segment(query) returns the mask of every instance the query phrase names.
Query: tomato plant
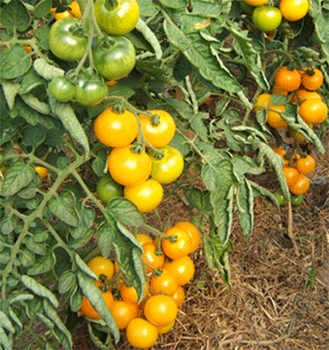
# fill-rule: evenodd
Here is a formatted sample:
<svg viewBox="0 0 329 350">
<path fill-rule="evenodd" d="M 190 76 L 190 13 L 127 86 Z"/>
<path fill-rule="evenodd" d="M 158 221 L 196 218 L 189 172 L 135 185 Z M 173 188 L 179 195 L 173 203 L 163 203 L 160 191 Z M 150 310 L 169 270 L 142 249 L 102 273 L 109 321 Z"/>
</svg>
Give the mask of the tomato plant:
<svg viewBox="0 0 329 350">
<path fill-rule="evenodd" d="M 57 76 L 50 82 L 49 87 L 49 92 L 58 100 L 62 102 L 67 102 L 71 100 L 72 100 L 75 95 L 76 92 L 75 87 L 67 78 L 61 76 Z"/>
</svg>

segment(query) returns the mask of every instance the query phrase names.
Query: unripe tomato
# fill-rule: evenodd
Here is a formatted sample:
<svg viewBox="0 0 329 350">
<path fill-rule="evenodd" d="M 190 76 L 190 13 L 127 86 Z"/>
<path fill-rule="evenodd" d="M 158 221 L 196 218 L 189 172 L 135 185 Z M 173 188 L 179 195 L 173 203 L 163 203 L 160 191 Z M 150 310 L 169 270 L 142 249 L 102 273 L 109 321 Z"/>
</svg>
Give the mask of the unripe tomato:
<svg viewBox="0 0 329 350">
<path fill-rule="evenodd" d="M 147 320 L 151 323 L 156 326 L 163 326 L 173 322 L 176 318 L 178 310 L 177 304 L 175 302 L 170 296 L 164 295 L 154 295 L 149 298 L 146 302 L 144 308 L 144 313 Z"/>
<path fill-rule="evenodd" d="M 77 103 L 84 106 L 94 106 L 98 104 L 103 101 L 107 94 L 108 88 L 104 81 L 97 76 L 93 77 L 89 77 L 81 73 L 78 78 L 77 84 L 75 88 L 75 94 L 74 98 Z"/>
<path fill-rule="evenodd" d="M 277 87 L 283 91 L 287 91 L 288 92 L 293 91 L 298 89 L 301 83 L 301 76 L 297 69 L 291 70 L 286 66 L 284 66 L 279 69 L 278 70 L 275 75 L 275 83 Z"/>
<path fill-rule="evenodd" d="M 123 186 L 115 182 L 112 177 L 108 174 L 107 174 L 100 178 L 97 184 L 96 190 L 98 198 L 104 203 L 106 203 L 112 199 L 118 197 L 123 197 Z"/>
<path fill-rule="evenodd" d="M 323 83 L 324 78 L 322 73 L 319 69 L 315 68 L 306 68 L 305 72 L 302 73 L 301 80 L 302 84 L 306 89 L 314 91 L 321 87 Z"/>
<path fill-rule="evenodd" d="M 177 259 L 174 260 L 170 262 L 166 262 L 163 266 L 165 268 L 175 275 L 178 283 L 178 285 L 182 286 L 186 284 L 193 278 L 195 271 L 195 267 L 192 259 L 188 256 L 184 256 L 184 257 Z"/>
<path fill-rule="evenodd" d="M 172 243 L 169 238 L 162 238 L 162 247 L 163 251 L 169 258 L 173 259 L 177 259 L 185 256 L 189 254 L 191 250 L 191 239 L 185 230 L 174 226 L 163 233 L 176 239 Z"/>
<path fill-rule="evenodd" d="M 160 160 L 155 157 L 151 156 L 152 166 L 151 174 L 152 178 L 163 184 L 167 184 L 172 182 L 176 180 L 182 173 L 184 168 L 184 160 L 182 155 L 180 151 L 168 145 L 158 149 L 159 151 L 163 151 L 164 155 Z"/>
<path fill-rule="evenodd" d="M 68 79 L 63 76 L 60 76 L 53 78 L 49 85 L 49 91 L 51 95 L 52 95 L 58 100 L 62 102 L 67 102 L 71 100 L 75 95 L 75 87 Z"/>
<path fill-rule="evenodd" d="M 153 179 L 148 179 L 150 180 L 143 181 L 133 186 L 125 186 L 124 191 L 124 197 L 128 199 L 134 203 L 142 213 L 150 211 L 154 209 L 161 203 L 163 196 L 163 189 L 161 184 L 157 181 Z"/>
<path fill-rule="evenodd" d="M 328 108 L 326 104 L 322 101 L 317 99 L 308 99 L 301 103 L 301 104 L 299 108 L 299 114 L 302 119 L 308 124 L 319 124 L 323 122 L 327 117 L 328 113 Z"/>
<path fill-rule="evenodd" d="M 289 188 L 290 192 L 294 194 L 295 195 L 301 195 L 307 192 L 310 186 L 310 183 L 308 178 L 303 174 L 299 174 L 299 175 L 296 182 L 291 186 Z"/>
<path fill-rule="evenodd" d="M 294 206 L 298 206 L 302 203 L 304 196 L 302 195 L 292 195 L 291 198 L 291 204 Z"/>
<path fill-rule="evenodd" d="M 276 192 L 274 193 L 276 194 L 274 194 L 276 198 L 277 198 L 280 205 L 280 206 L 284 206 L 287 205 L 288 201 L 284 196 L 282 192 L 278 191 Z"/>
<path fill-rule="evenodd" d="M 167 112 L 163 110 L 150 110 L 151 114 L 159 116 L 153 120 L 147 116 L 142 114 L 138 116 L 142 125 L 143 134 L 147 142 L 149 142 L 152 146 L 157 147 L 162 147 L 166 145 L 171 141 L 174 136 L 176 128 L 175 122 L 171 115 Z"/>
<path fill-rule="evenodd" d="M 136 348 L 146 349 L 152 347 L 156 342 L 158 338 L 158 330 L 156 326 L 145 320 L 141 318 L 134 318 L 128 325 L 126 329 L 126 336 L 128 341 L 130 345 Z"/>
<path fill-rule="evenodd" d="M 288 125 L 278 112 L 285 112 L 285 106 L 283 105 L 273 105 L 266 111 L 267 119 L 267 123 L 274 128 L 278 129 L 286 127 Z"/>
<path fill-rule="evenodd" d="M 256 7 L 252 14 L 252 20 L 257 29 L 264 31 L 271 31 L 275 29 L 280 25 L 282 18 L 281 12 L 278 8 L 270 6 L 259 6 L 257 7 Z"/>
<path fill-rule="evenodd" d="M 134 141 L 138 134 L 138 123 L 136 118 L 133 113 L 127 110 L 123 113 L 118 113 L 114 112 L 112 108 L 108 108 L 100 114 L 96 119 L 94 125 L 94 130 L 95 134 L 99 141 L 106 145 L 110 147 L 123 147 L 128 145 Z"/>
<path fill-rule="evenodd" d="M 309 0 L 281 0 L 279 4 L 279 8 L 281 12 L 283 17 L 289 21 L 296 21 L 301 19 L 307 15 L 309 8 Z"/>
<path fill-rule="evenodd" d="M 127 145 L 129 146 L 114 148 L 108 157 L 108 168 L 111 175 L 115 181 L 125 186 L 132 186 L 136 185 L 141 182 L 145 181 L 149 176 L 151 172 L 151 160 L 149 156 L 144 151 L 139 154 L 131 151 L 131 145 Z"/>
</svg>

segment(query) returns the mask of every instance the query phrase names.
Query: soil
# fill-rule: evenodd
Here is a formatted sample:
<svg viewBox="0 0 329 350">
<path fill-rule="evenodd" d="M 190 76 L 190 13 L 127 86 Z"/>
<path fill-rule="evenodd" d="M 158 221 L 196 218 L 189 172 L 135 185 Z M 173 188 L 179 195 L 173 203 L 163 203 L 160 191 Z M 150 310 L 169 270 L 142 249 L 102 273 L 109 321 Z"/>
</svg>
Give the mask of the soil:
<svg viewBox="0 0 329 350">
<path fill-rule="evenodd" d="M 278 208 L 261 196 L 255 199 L 254 230 L 247 242 L 244 241 L 238 219 L 234 219 L 231 239 L 234 245 L 234 251 L 229 254 L 231 273 L 231 291 L 226 288 L 217 270 L 209 270 L 201 247 L 192 255 L 196 268 L 194 280 L 185 286 L 186 298 L 180 309 L 175 326 L 169 333 L 161 336 L 152 350 L 167 349 L 226 350 L 311 350 L 329 350 L 329 157 L 329 132 L 322 141 L 327 153 L 321 157 L 314 148 L 311 153 L 317 161 L 317 168 L 309 177 L 312 183 L 300 206 L 292 208 L 293 234 L 288 234 L 289 207 Z M 189 219 L 188 214 L 182 203 L 175 197 L 168 197 L 159 208 L 160 217 L 170 219 L 170 224 Z M 74 350 L 96 350 L 88 335 L 87 322 L 83 321 L 73 334 Z M 274 192 L 280 189 L 272 169 L 268 167 L 267 172 L 257 177 L 257 182 Z M 116 350 L 128 350 L 133 349 L 126 341 L 123 331 L 121 341 L 115 346 Z M 149 224 L 156 224 L 157 218 L 151 214 L 147 216 Z"/>
</svg>

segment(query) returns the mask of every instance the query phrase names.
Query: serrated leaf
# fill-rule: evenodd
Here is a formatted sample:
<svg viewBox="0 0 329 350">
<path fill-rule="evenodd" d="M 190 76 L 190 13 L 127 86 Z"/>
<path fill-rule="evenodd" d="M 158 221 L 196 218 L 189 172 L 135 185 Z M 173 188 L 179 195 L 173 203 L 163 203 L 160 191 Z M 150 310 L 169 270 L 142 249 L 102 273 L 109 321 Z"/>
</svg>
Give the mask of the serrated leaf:
<svg viewBox="0 0 329 350">
<path fill-rule="evenodd" d="M 35 7 L 34 12 L 35 17 L 40 18 L 41 18 L 47 15 L 49 12 L 52 6 L 52 1 L 50 0 L 43 0 L 39 2 L 38 2 Z"/>
<path fill-rule="evenodd" d="M 236 196 L 237 206 L 239 217 L 240 222 L 243 232 L 244 236 L 247 237 L 251 234 L 253 229 L 254 213 L 253 206 L 254 202 L 254 198 L 252 189 L 250 184 L 248 180 L 244 178 L 244 180 L 238 184 L 237 192 Z"/>
<path fill-rule="evenodd" d="M 29 26 L 31 21 L 30 15 L 27 9 L 23 4 L 23 3 L 17 0 L 12 0 L 4 6 L 1 12 L 1 19 L 2 25 L 8 30 L 13 31 L 16 29 L 21 32 L 25 32 Z"/>
<path fill-rule="evenodd" d="M 107 209 L 110 215 L 116 219 L 120 221 L 125 225 L 133 226 L 134 227 L 139 226 L 145 223 L 145 218 L 143 214 L 138 210 L 137 206 L 128 200 L 124 198 L 115 198 L 107 203 Z"/>
<path fill-rule="evenodd" d="M 26 275 L 22 275 L 21 278 L 22 283 L 26 286 L 25 287 L 32 291 L 35 294 L 43 298 L 45 298 L 49 300 L 52 305 L 56 308 L 57 308 L 59 307 L 59 303 L 55 295 L 48 289 L 39 283 L 34 279 Z"/>
<path fill-rule="evenodd" d="M 42 58 L 39 58 L 34 61 L 33 66 L 36 72 L 42 77 L 47 80 L 51 80 L 59 76 L 64 76 L 65 72 L 64 70 L 48 63 L 46 59 Z"/>
<path fill-rule="evenodd" d="M 58 116 L 62 123 L 65 128 L 69 133 L 83 148 L 86 154 L 89 154 L 90 148 L 89 141 L 85 132 L 83 128 L 75 114 L 70 104 L 60 102 L 51 96 L 49 96 L 49 101 L 53 113 Z"/>
<path fill-rule="evenodd" d="M 111 339 L 108 335 L 104 344 L 101 339 L 102 336 L 105 336 L 106 333 L 100 331 L 96 328 L 90 323 L 88 323 L 88 329 L 89 335 L 95 346 L 96 346 L 100 349 L 109 350 L 114 350 L 114 348 Z"/>
<path fill-rule="evenodd" d="M 26 164 L 23 160 L 19 160 L 14 163 L 6 170 L 6 174 L 3 181 L 2 185 L 1 192 L 3 196 L 8 196 L 12 195 L 16 193 L 21 189 L 29 184 L 32 180 L 34 176 L 35 172 L 34 167 L 30 164 Z"/>
<path fill-rule="evenodd" d="M 12 109 L 14 105 L 16 96 L 18 93 L 21 87 L 22 86 L 18 83 L 16 82 L 6 81 L 4 80 L 1 82 L 4 95 L 6 99 L 8 105 L 10 109 Z"/>
<path fill-rule="evenodd" d="M 30 57 L 26 53 L 23 47 L 19 45 L 14 45 L 8 53 L 4 61 L 1 65 L 0 70 L 0 76 L 4 79 L 13 79 L 23 75 L 30 69 L 32 61 Z M 3 20 L 3 15 L 2 18 Z"/>
<path fill-rule="evenodd" d="M 98 277 L 87 265 L 80 257 L 78 254 L 75 254 L 75 261 L 79 269 L 92 278 L 97 281 L 98 279 Z"/>
<path fill-rule="evenodd" d="M 106 323 L 111 331 L 114 337 L 116 343 L 118 343 L 120 339 L 120 334 L 117 326 L 111 313 L 106 305 L 103 297 L 100 290 L 95 286 L 91 278 L 86 276 L 83 272 L 79 271 L 77 272 L 78 282 L 80 287 L 82 291 L 85 296 L 89 301 L 93 307 L 99 314 Z"/>
</svg>

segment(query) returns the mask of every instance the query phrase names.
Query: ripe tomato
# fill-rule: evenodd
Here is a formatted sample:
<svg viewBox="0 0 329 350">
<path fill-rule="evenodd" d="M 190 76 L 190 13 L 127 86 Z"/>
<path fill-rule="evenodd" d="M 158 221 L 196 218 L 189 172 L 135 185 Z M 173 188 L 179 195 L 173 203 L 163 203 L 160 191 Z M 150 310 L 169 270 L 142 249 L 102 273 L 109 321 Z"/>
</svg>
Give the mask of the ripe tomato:
<svg viewBox="0 0 329 350">
<path fill-rule="evenodd" d="M 287 124 L 285 121 L 278 112 L 285 112 L 285 106 L 283 105 L 272 105 L 267 111 L 266 113 L 267 117 L 267 123 L 274 128 L 278 129 L 283 128 L 287 126 Z"/>
<path fill-rule="evenodd" d="M 152 290 L 155 294 L 159 294 L 159 293 L 167 295 L 171 295 L 177 290 L 178 286 L 178 284 L 175 275 L 170 271 L 165 268 L 161 268 L 163 269 L 159 275 L 155 275 L 153 274 L 150 279 L 150 286 Z"/>
<path fill-rule="evenodd" d="M 305 89 L 297 89 L 299 90 L 295 91 L 291 99 L 291 102 L 294 102 L 298 104 L 301 104 L 304 100 L 314 98 L 320 100 L 322 100 L 322 98 L 320 94 L 315 91 L 309 91 Z"/>
<path fill-rule="evenodd" d="M 78 1 L 75 0 L 71 2 L 70 5 L 69 4 L 71 10 L 70 11 L 74 16 L 80 19 L 82 18 L 82 15 Z"/>
<path fill-rule="evenodd" d="M 141 114 L 138 117 L 142 125 L 143 134 L 147 142 L 149 142 L 152 146 L 157 147 L 162 147 L 166 145 L 171 141 L 175 134 L 176 126 L 174 121 L 171 115 L 167 112 L 163 110 L 150 110 L 152 115 L 156 115 L 160 118 L 155 117 L 153 121 L 151 118 L 145 115 Z"/>
<path fill-rule="evenodd" d="M 62 76 L 58 76 L 53 79 L 52 80 L 49 85 L 49 91 L 51 95 L 52 95 L 58 100 L 62 102 L 67 102 L 71 100 L 75 95 L 75 87 L 66 77 Z"/>
<path fill-rule="evenodd" d="M 299 175 L 296 182 L 291 186 L 289 188 L 290 192 L 296 195 L 300 195 L 306 193 L 310 186 L 310 183 L 308 178 L 303 174 L 299 174 Z"/>
<path fill-rule="evenodd" d="M 275 197 L 277 198 L 280 205 L 280 206 L 284 206 L 287 205 L 288 201 L 284 196 L 282 192 L 278 191 L 274 193 Z"/>
<path fill-rule="evenodd" d="M 163 189 L 160 183 L 154 179 L 150 179 L 139 183 L 133 186 L 125 186 L 124 191 L 124 197 L 128 199 L 134 203 L 142 213 L 150 211 L 154 209 L 161 203 L 163 196 Z"/>
<path fill-rule="evenodd" d="M 100 0 L 96 0 L 94 6 L 94 11 L 97 23 L 102 30 L 111 35 L 122 35 L 126 34 L 132 30 L 135 26 L 139 18 L 140 13 L 138 4 L 136 0 L 122 0 L 112 1 Z"/>
<path fill-rule="evenodd" d="M 323 122 L 327 117 L 328 113 L 328 108 L 326 104 L 322 101 L 317 99 L 308 99 L 301 103 L 301 104 L 299 108 L 299 114 L 302 119 L 308 124 L 319 124 Z"/>
<path fill-rule="evenodd" d="M 182 229 L 187 232 L 190 237 L 191 241 L 191 249 L 190 253 L 192 253 L 197 249 L 200 244 L 201 240 L 200 233 L 196 226 L 190 222 L 186 221 L 184 221 L 177 223 L 174 227 L 182 228 Z"/>
<path fill-rule="evenodd" d="M 185 297 L 185 292 L 182 286 L 179 286 L 175 292 L 171 296 L 176 303 L 177 305 L 177 307 L 179 307 L 183 304 Z"/>
<path fill-rule="evenodd" d="M 267 0 L 243 0 L 248 4 L 254 6 L 260 6 L 265 4 L 269 1 Z"/>
<path fill-rule="evenodd" d="M 275 83 L 277 87 L 283 91 L 287 91 L 288 92 L 293 91 L 298 89 L 301 83 L 301 76 L 298 70 L 297 69 L 291 70 L 286 66 L 284 66 L 279 69 L 278 70 L 275 75 Z"/>
<path fill-rule="evenodd" d="M 137 317 L 137 305 L 132 303 L 120 300 L 115 300 L 110 307 L 110 310 L 113 317 L 119 329 L 125 329 L 128 325 L 130 321 Z"/>
<path fill-rule="evenodd" d="M 136 236 L 138 242 L 143 246 L 144 244 L 151 243 L 151 244 L 155 242 L 153 240 L 149 235 L 145 234 L 137 234 L 137 238 Z"/>
<path fill-rule="evenodd" d="M 159 334 L 163 334 L 167 333 L 174 327 L 175 321 L 175 320 L 173 321 L 172 322 L 168 324 L 163 326 L 159 326 L 157 327 Z"/>
<path fill-rule="evenodd" d="M 299 206 L 302 202 L 304 197 L 302 196 L 304 195 L 292 195 L 291 198 L 291 204 L 294 206 Z"/>
<path fill-rule="evenodd" d="M 108 108 L 100 114 L 96 119 L 94 125 L 94 130 L 95 134 L 99 141 L 108 146 L 113 147 L 121 147 L 126 146 L 133 142 L 137 136 L 138 132 L 138 123 L 136 118 L 133 113 L 127 110 L 122 114 L 114 112 L 112 108 Z"/>
<path fill-rule="evenodd" d="M 286 95 L 289 93 L 286 91 L 284 91 L 280 89 L 277 85 L 274 85 L 272 89 L 272 94 L 277 94 Z"/>
<path fill-rule="evenodd" d="M 284 166 L 283 169 L 282 169 L 287 183 L 288 187 L 292 186 L 297 180 L 298 176 L 299 176 L 299 172 L 294 168 L 286 166 Z"/>
<path fill-rule="evenodd" d="M 324 77 L 322 73 L 319 69 L 315 68 L 306 68 L 305 72 L 302 73 L 301 80 L 302 84 L 306 89 L 311 90 L 316 90 L 322 86 Z"/>
<path fill-rule="evenodd" d="M 281 12 L 283 17 L 289 21 L 295 21 L 299 20 L 304 17 L 305 17 L 308 12 L 309 8 L 309 0 L 281 0 L 279 4 L 279 8 Z"/>
<path fill-rule="evenodd" d="M 151 268 L 155 270 L 162 267 L 164 263 L 165 259 L 165 255 L 161 252 L 158 253 L 156 245 L 148 243 L 143 245 L 143 251 L 142 258 L 144 262 L 147 266 L 145 267 L 147 273 L 152 272 Z"/>
<path fill-rule="evenodd" d="M 49 38 L 49 44 L 51 52 L 56 56 L 61 59 L 67 61 L 73 61 L 78 60 L 82 57 L 85 52 L 87 48 L 87 43 L 88 39 L 84 34 L 84 30 L 80 24 L 80 20 L 76 18 L 62 18 L 54 23 L 50 29 Z"/>
<path fill-rule="evenodd" d="M 120 285 L 120 294 L 123 300 L 130 303 L 135 304 L 137 305 L 138 301 L 138 295 L 136 289 L 132 286 L 127 286 L 126 284 L 122 283 Z M 145 279 L 145 290 L 141 303 L 145 300 L 149 292 L 149 289 L 147 281 Z"/>
<path fill-rule="evenodd" d="M 153 325 L 149 322 L 141 318 L 134 318 L 128 325 L 126 329 L 126 336 L 128 341 L 130 345 L 136 348 L 146 349 L 152 347 L 156 342 L 158 338 L 158 331 L 157 327 Z"/>
<path fill-rule="evenodd" d="M 184 160 L 182 155 L 180 151 L 168 145 L 157 149 L 163 151 L 163 156 L 160 160 L 155 157 L 151 156 L 152 166 L 151 174 L 152 178 L 163 184 L 167 184 L 172 182 L 176 180 L 182 173 L 184 168 Z"/>
<path fill-rule="evenodd" d="M 256 101 L 254 105 L 254 110 L 257 111 L 259 109 L 263 109 L 261 108 L 266 107 L 270 106 L 271 102 L 270 103 L 271 94 L 267 93 L 263 93 L 258 96 Z"/>
<path fill-rule="evenodd" d="M 149 298 L 146 302 L 144 308 L 144 314 L 147 320 L 151 323 L 156 326 L 163 326 L 168 324 L 175 320 L 177 315 L 178 309 L 177 305 L 173 299 L 169 296 L 165 295 L 154 295 Z"/>
<path fill-rule="evenodd" d="M 54 17 L 56 21 L 57 21 L 64 18 L 74 18 L 74 15 L 68 10 L 63 11 L 65 12 L 55 12 Z"/>
<path fill-rule="evenodd" d="M 75 88 L 75 95 L 74 97 L 75 101 L 84 106 L 93 106 L 99 104 L 107 96 L 108 88 L 104 81 L 97 76 L 93 77 L 90 76 L 81 72 L 78 78 L 77 84 Z"/>
<path fill-rule="evenodd" d="M 108 174 L 107 174 L 102 177 L 99 180 L 96 187 L 96 190 L 98 198 L 104 203 L 106 203 L 112 199 L 118 197 L 123 197 L 123 186 L 115 182 L 112 177 Z"/>
<path fill-rule="evenodd" d="M 162 247 L 163 251 L 169 258 L 173 259 L 177 259 L 185 256 L 189 254 L 191 250 L 191 239 L 187 232 L 183 229 L 175 226 L 164 232 L 165 235 L 175 237 L 175 241 L 172 243 L 169 238 L 162 238 Z"/>
<path fill-rule="evenodd" d="M 282 157 L 284 164 L 282 165 L 287 166 L 289 164 L 289 160 L 285 158 L 285 156 L 287 152 L 284 148 L 280 147 L 272 149 L 275 151 L 273 152 L 275 152 Z"/>
<path fill-rule="evenodd" d="M 151 172 L 151 160 L 145 151 L 139 154 L 131 151 L 131 145 L 127 145 L 129 146 L 114 148 L 108 157 L 108 168 L 111 175 L 115 181 L 125 186 L 133 186 L 137 184 L 146 180 L 149 176 Z"/>
<path fill-rule="evenodd" d="M 136 54 L 135 49 L 133 45 L 129 39 L 123 36 L 105 36 L 97 43 L 93 50 L 93 58 L 95 66 L 99 74 L 108 80 L 117 80 L 122 78 L 127 75 L 131 72 L 135 65 L 136 59 Z"/>
<path fill-rule="evenodd" d="M 46 167 L 40 166 L 35 166 L 35 171 L 40 175 L 42 182 L 48 173 L 48 171 Z"/>
<path fill-rule="evenodd" d="M 178 283 L 178 285 L 182 286 L 186 284 L 193 278 L 195 270 L 195 267 L 192 259 L 188 256 L 184 256 L 184 257 L 177 259 L 174 260 L 170 262 L 165 262 L 165 263 L 163 267 L 172 272 L 176 277 L 176 279 Z"/>
<path fill-rule="evenodd" d="M 304 174 L 309 174 L 313 172 L 316 166 L 316 164 L 315 159 L 310 155 L 305 156 L 307 157 L 301 157 L 296 161 L 295 168 L 299 173 Z"/>
<path fill-rule="evenodd" d="M 253 12 L 252 15 L 252 20 L 257 29 L 264 31 L 271 31 L 275 29 L 280 25 L 282 18 L 281 12 L 278 8 L 270 6 L 257 6 Z"/>
<path fill-rule="evenodd" d="M 114 266 L 111 260 L 106 258 L 102 256 L 96 256 L 90 260 L 87 264 L 88 267 L 98 276 L 99 280 L 103 280 L 107 279 L 110 280 L 114 275 Z"/>
<path fill-rule="evenodd" d="M 81 303 L 80 311 L 86 316 L 93 319 L 100 319 L 101 317 L 98 313 L 93 307 L 85 296 L 83 296 L 82 305 Z M 102 295 L 109 310 L 114 302 L 114 298 L 112 293 L 110 289 L 109 291 L 105 292 L 102 292 Z"/>
</svg>

